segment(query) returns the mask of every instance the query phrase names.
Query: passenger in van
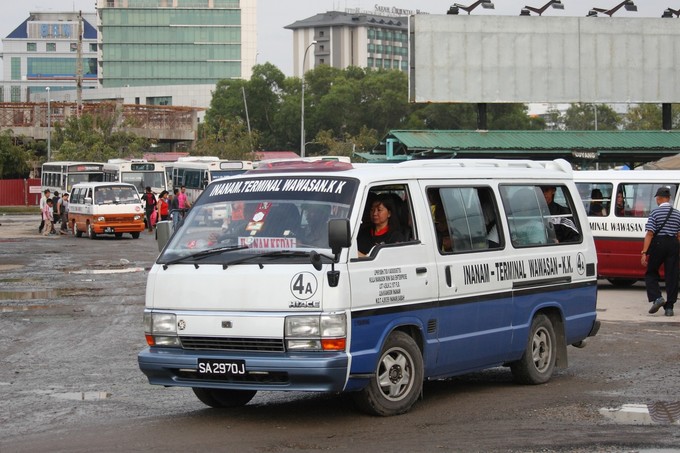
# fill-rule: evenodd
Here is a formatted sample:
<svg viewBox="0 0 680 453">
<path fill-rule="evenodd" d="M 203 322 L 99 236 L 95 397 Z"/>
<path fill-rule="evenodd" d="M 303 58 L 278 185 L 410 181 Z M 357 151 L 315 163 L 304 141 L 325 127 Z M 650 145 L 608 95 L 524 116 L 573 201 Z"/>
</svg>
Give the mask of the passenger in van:
<svg viewBox="0 0 680 453">
<path fill-rule="evenodd" d="M 453 242 L 450 233 L 447 219 L 441 198 L 438 190 L 432 189 L 428 191 L 428 195 L 432 217 L 436 233 L 438 250 L 443 253 L 452 252 L 453 250 Z"/>
<path fill-rule="evenodd" d="M 386 194 L 379 194 L 371 204 L 370 213 L 371 224 L 361 228 L 358 235 L 358 249 L 360 257 L 366 256 L 375 245 L 395 243 L 404 241 L 404 238 L 401 225 L 400 225 L 394 201 L 390 195 Z"/>
<path fill-rule="evenodd" d="M 603 196 L 602 192 L 598 189 L 593 189 L 591 192 L 591 200 L 589 208 L 588 216 L 607 216 L 607 211 L 603 205 Z"/>
<path fill-rule="evenodd" d="M 522 188 L 514 193 L 510 201 L 510 210 L 509 217 L 513 220 L 510 231 L 513 244 L 523 246 L 546 244 L 549 242 L 547 227 L 543 220 L 543 215 L 537 201 L 537 196 L 535 191 L 529 188 Z"/>
<path fill-rule="evenodd" d="M 330 215 L 330 205 L 311 204 L 303 206 L 304 213 L 306 220 L 306 225 L 302 234 L 302 242 L 307 245 L 323 247 L 328 247 L 328 222 Z"/>
<path fill-rule="evenodd" d="M 551 220 L 555 229 L 555 234 L 558 242 L 573 242 L 579 240 L 580 234 L 576 226 L 571 218 L 571 212 L 568 208 L 561 205 L 554 201 L 554 196 L 556 192 L 556 186 L 552 185 L 542 186 L 541 188 L 550 213 L 552 217 Z"/>
</svg>

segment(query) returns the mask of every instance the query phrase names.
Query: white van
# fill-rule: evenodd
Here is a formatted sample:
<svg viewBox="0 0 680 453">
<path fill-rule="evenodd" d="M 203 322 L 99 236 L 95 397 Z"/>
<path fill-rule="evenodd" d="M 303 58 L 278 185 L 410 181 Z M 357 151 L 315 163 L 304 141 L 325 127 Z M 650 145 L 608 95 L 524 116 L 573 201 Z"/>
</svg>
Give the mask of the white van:
<svg viewBox="0 0 680 453">
<path fill-rule="evenodd" d="M 645 233 L 645 226 L 650 212 L 657 207 L 655 196 L 657 188 L 664 186 L 670 189 L 672 201 L 676 209 L 680 208 L 677 192 L 680 181 L 680 171 L 668 170 L 596 170 L 574 172 L 574 178 L 585 208 L 596 246 L 598 257 L 598 277 L 607 279 L 615 286 L 630 286 L 638 280 L 644 280 L 646 267 L 640 265 L 640 259 Z"/>
<path fill-rule="evenodd" d="M 160 254 L 148 277 L 144 323 L 148 347 L 138 354 L 138 363 L 152 385 L 191 387 L 199 400 L 212 407 L 244 406 L 258 390 L 281 391 L 352 392 L 360 408 L 372 414 L 391 415 L 406 412 L 420 396 L 423 382 L 502 365 L 509 366 L 517 382 L 536 384 L 548 382 L 555 368 L 567 367 L 567 345 L 579 346 L 600 327 L 596 318 L 597 260 L 585 213 L 566 160 L 547 162 L 455 159 L 356 165 L 345 162 L 276 162 L 238 176 L 210 184 Z M 233 215 L 226 227 L 213 227 L 202 221 L 204 210 L 227 210 Z M 549 189 L 566 203 L 552 215 L 542 189 Z M 390 227 L 374 230 L 388 207 Z M 385 233 L 399 241 L 374 245 Z"/>
<path fill-rule="evenodd" d="M 114 182 L 97 182 L 95 183 L 80 183 L 73 186 L 70 196 L 69 211 L 69 224 L 75 236 L 80 237 L 85 231 L 90 239 L 95 239 L 98 235 L 111 234 L 118 238 L 127 232 L 135 239 L 139 238 L 141 232 L 145 230 L 144 217 L 144 211 L 138 191 L 133 184 Z"/>
</svg>

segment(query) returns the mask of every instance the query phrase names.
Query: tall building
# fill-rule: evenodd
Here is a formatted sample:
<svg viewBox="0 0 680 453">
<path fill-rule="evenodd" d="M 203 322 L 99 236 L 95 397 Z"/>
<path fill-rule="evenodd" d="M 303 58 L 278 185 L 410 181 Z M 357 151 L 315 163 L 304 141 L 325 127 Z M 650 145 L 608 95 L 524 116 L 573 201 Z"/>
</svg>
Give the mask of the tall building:
<svg viewBox="0 0 680 453">
<path fill-rule="evenodd" d="M 408 17 L 402 16 L 375 14 L 359 11 L 342 12 L 331 11 L 295 22 L 283 28 L 293 30 L 293 43 L 294 75 L 300 76 L 304 67 L 304 71 L 323 64 L 342 69 L 351 66 L 366 68 L 378 68 L 408 70 Z M 304 54 L 313 41 L 317 43 L 310 48 L 306 60 Z"/>
<path fill-rule="evenodd" d="M 39 97 L 44 97 L 48 86 L 51 93 L 76 89 L 80 65 L 83 89 L 97 88 L 97 32 L 93 25 L 96 19 L 95 13 L 83 13 L 81 24 L 78 12 L 31 12 L 26 20 L 2 40 L 3 50 L 0 56 L 3 60 L 3 72 L 0 84 L 0 102 L 27 102 Z M 77 31 L 81 30 L 82 40 Z"/>
<path fill-rule="evenodd" d="M 100 86 L 104 88 L 146 86 L 212 84 L 224 78 L 250 78 L 256 58 L 256 0 L 97 0 L 97 25 L 99 33 L 99 67 L 98 74 Z"/>
</svg>

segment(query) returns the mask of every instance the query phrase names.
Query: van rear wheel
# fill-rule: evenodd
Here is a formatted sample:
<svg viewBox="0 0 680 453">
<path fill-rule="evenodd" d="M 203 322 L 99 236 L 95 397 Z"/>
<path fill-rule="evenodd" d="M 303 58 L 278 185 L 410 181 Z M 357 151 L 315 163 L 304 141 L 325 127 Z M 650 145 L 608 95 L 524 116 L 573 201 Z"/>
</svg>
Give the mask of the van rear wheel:
<svg viewBox="0 0 680 453">
<path fill-rule="evenodd" d="M 543 314 L 537 314 L 532 321 L 526 348 L 522 357 L 519 361 L 514 362 L 510 365 L 511 371 L 516 382 L 523 384 L 541 384 L 547 382 L 552 376 L 555 366 L 557 351 L 557 343 L 553 325 L 549 318 Z"/>
<path fill-rule="evenodd" d="M 413 338 L 403 332 L 395 331 L 389 335 L 382 349 L 374 374 L 366 388 L 354 395 L 354 400 L 360 409 L 372 415 L 387 416 L 402 414 L 409 410 L 421 394 L 424 373 L 422 353 Z"/>
<path fill-rule="evenodd" d="M 134 232 L 132 233 L 131 234 L 132 238 L 134 239 L 138 239 L 140 236 L 140 232 Z"/>
<path fill-rule="evenodd" d="M 78 229 L 77 224 L 74 220 L 72 229 L 73 231 L 73 235 L 76 237 L 82 237 L 83 232 Z"/>
<path fill-rule="evenodd" d="M 254 397 L 257 392 L 249 390 L 238 390 L 218 389 L 198 388 L 191 388 L 199 400 L 208 406 L 215 408 L 221 408 L 240 407 L 245 405 Z"/>
</svg>

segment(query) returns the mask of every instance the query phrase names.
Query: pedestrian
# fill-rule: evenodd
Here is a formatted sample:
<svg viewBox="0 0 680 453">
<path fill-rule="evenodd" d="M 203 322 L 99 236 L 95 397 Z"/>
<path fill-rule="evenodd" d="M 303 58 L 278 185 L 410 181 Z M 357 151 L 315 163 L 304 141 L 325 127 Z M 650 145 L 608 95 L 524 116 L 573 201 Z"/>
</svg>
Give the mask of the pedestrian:
<svg viewBox="0 0 680 453">
<path fill-rule="evenodd" d="M 145 203 L 145 211 L 148 230 L 149 232 L 153 231 L 152 215 L 155 211 L 157 202 L 155 195 L 152 193 L 150 185 L 145 188 L 145 192 L 143 196 L 143 199 Z"/>
<path fill-rule="evenodd" d="M 60 207 L 60 202 L 61 198 L 59 192 L 55 190 L 53 197 L 52 196 L 53 204 L 53 230 L 56 235 L 56 229 L 54 226 L 59 220 L 61 216 Z"/>
<path fill-rule="evenodd" d="M 168 196 L 169 192 L 166 190 L 164 190 L 160 193 L 157 205 L 158 212 L 157 215 L 157 219 L 160 221 L 170 220 L 170 213 Z"/>
<path fill-rule="evenodd" d="M 186 211 L 190 208 L 191 204 L 186 193 L 186 188 L 183 184 L 180 189 L 180 193 L 178 195 L 178 202 L 181 213 L 182 219 L 186 213 Z"/>
<path fill-rule="evenodd" d="M 68 230 L 68 226 L 69 194 L 64 192 L 60 201 L 60 205 L 59 210 L 61 214 L 61 223 L 60 234 L 67 234 Z"/>
<path fill-rule="evenodd" d="M 179 199 L 178 195 L 180 190 L 176 188 L 173 191 L 173 196 L 170 202 L 170 212 L 173 224 L 173 230 L 176 230 L 180 220 Z"/>
<path fill-rule="evenodd" d="M 40 209 L 41 213 L 41 222 L 39 228 L 39 233 L 42 233 L 44 228 L 44 217 L 42 213 L 45 208 L 46 203 L 47 199 L 51 199 L 50 196 L 51 192 L 49 189 L 45 189 L 43 197 L 41 197 L 39 204 Z"/>
<path fill-rule="evenodd" d="M 50 235 L 53 231 L 53 221 L 54 217 L 53 204 L 53 198 L 48 198 L 42 211 L 43 222 L 43 226 L 42 235 L 46 236 Z"/>
<path fill-rule="evenodd" d="M 679 244 L 680 234 L 680 211 L 674 209 L 670 203 L 671 194 L 669 187 L 660 187 L 655 194 L 657 206 L 650 214 L 645 227 L 646 231 L 643 244 L 641 264 L 648 267 L 645 274 L 645 281 L 648 300 L 653 305 L 649 310 L 650 314 L 656 313 L 663 306 L 665 310 L 665 316 L 674 316 L 673 308 L 678 295 L 679 257 L 680 248 Z M 659 281 L 660 277 L 659 270 L 663 263 L 665 276 L 666 301 L 662 296 Z"/>
</svg>

